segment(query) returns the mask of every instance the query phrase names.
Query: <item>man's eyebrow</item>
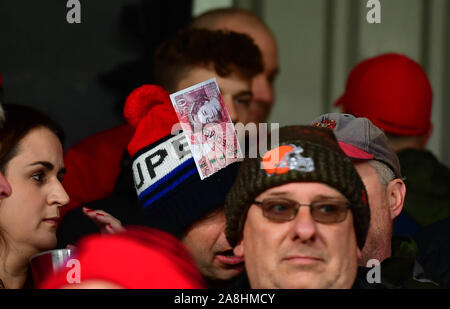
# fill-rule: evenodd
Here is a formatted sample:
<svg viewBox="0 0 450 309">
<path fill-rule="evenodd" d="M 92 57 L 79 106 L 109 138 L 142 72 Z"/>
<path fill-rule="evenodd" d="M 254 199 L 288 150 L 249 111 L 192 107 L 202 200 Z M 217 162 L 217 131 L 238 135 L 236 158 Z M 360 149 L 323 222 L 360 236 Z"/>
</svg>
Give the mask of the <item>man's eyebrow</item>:
<svg viewBox="0 0 450 309">
<path fill-rule="evenodd" d="M 279 75 L 280 75 L 281 70 L 279 70 L 281 69 L 277 67 L 277 68 L 269 72 L 268 72 L 267 76 L 270 76 L 268 77 L 274 79 Z"/>
<path fill-rule="evenodd" d="M 247 96 L 253 97 L 253 92 L 250 90 L 245 90 L 241 91 L 233 95 L 233 99 L 234 98 L 242 96 L 246 96 L 249 95 Z"/>
<path fill-rule="evenodd" d="M 324 195 L 320 194 L 313 197 L 312 200 L 324 200 L 337 201 L 341 200 L 346 201 L 346 198 L 339 195 Z M 284 196 L 289 194 L 288 192 L 278 191 L 276 192 L 271 192 L 266 195 L 270 196 Z"/>
<path fill-rule="evenodd" d="M 317 195 L 312 199 L 317 200 L 328 200 L 337 201 L 341 200 L 346 201 L 346 198 L 340 195 Z"/>
</svg>

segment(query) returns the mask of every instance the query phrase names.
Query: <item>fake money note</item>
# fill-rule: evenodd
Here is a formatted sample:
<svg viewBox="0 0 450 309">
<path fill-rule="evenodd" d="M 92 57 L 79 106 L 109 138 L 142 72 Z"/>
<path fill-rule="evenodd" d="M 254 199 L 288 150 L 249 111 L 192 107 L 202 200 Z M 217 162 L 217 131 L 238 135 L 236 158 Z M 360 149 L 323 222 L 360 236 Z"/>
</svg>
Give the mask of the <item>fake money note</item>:
<svg viewBox="0 0 450 309">
<path fill-rule="evenodd" d="M 185 134 L 198 169 L 201 179 L 208 177 L 230 164 L 239 161 L 243 158 L 239 143 L 237 139 L 233 124 L 227 111 L 221 94 L 215 78 L 206 81 L 172 94 L 170 98 L 176 112 L 184 133 Z"/>
</svg>

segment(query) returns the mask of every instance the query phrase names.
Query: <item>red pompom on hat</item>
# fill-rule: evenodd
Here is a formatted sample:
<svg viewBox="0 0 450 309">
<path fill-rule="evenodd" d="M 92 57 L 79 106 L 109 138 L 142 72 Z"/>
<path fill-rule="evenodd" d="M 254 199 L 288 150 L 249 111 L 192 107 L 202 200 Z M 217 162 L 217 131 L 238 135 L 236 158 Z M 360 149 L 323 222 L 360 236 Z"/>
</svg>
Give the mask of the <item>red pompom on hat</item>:
<svg viewBox="0 0 450 309">
<path fill-rule="evenodd" d="M 158 230 L 139 227 L 133 227 L 123 233 L 112 235 L 91 235 L 82 239 L 78 246 L 75 258 L 79 261 L 81 283 L 92 281 L 100 281 L 127 289 L 195 289 L 204 288 L 205 284 L 192 259 L 180 241 L 171 235 Z M 50 289 L 76 287 L 76 283 L 70 284 L 66 278 L 72 275 L 72 268 L 63 268 L 58 272 L 45 280 L 39 288 Z"/>
<path fill-rule="evenodd" d="M 131 126 L 136 127 L 135 133 L 127 148 L 131 158 L 141 149 L 163 138 L 170 134 L 174 125 L 178 123 L 178 119 L 174 109 L 170 100 L 170 96 L 168 92 L 160 86 L 152 85 L 145 85 L 133 90 L 126 100 L 124 110 L 124 117 Z"/>
</svg>

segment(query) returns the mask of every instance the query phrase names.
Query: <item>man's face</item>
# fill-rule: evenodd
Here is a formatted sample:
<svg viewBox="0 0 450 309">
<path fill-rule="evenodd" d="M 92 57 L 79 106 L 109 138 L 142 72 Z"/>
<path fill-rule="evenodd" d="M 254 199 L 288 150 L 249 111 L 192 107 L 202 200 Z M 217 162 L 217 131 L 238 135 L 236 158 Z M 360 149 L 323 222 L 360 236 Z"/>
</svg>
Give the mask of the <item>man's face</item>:
<svg viewBox="0 0 450 309">
<path fill-rule="evenodd" d="M 221 77 L 212 69 L 201 67 L 195 67 L 190 69 L 185 77 L 181 79 L 177 86 L 177 91 L 184 89 L 212 78 L 216 78 L 219 87 L 227 109 L 230 115 L 231 120 L 235 123 L 240 122 L 244 124 L 248 124 L 249 112 L 249 105 L 252 98 L 251 85 L 251 81 L 243 78 L 236 74 L 232 74 L 227 77 Z"/>
<path fill-rule="evenodd" d="M 233 252 L 225 237 L 224 231 L 225 229 L 225 218 L 224 209 L 220 208 L 197 222 L 188 229 L 182 240 L 184 244 L 193 258 L 202 275 L 206 278 L 214 281 L 229 280 L 241 273 L 244 269 L 243 262 L 243 258 L 233 257 Z"/>
<path fill-rule="evenodd" d="M 262 27 L 258 25 L 249 24 L 246 19 L 241 16 L 235 16 L 228 19 L 219 19 L 214 27 L 218 29 L 224 28 L 249 35 L 260 49 L 263 57 L 264 72 L 254 77 L 252 84 L 253 99 L 250 105 L 249 116 L 249 121 L 257 123 L 266 122 L 268 118 L 274 103 L 274 98 L 275 94 L 274 83 L 279 71 L 278 56 L 278 48 L 277 43 L 272 34 Z"/>
<path fill-rule="evenodd" d="M 362 251 L 362 258 L 360 262 L 360 266 L 366 266 L 368 260 L 373 259 L 379 260 L 380 262 L 391 255 L 392 220 L 385 185 L 381 184 L 379 176 L 374 168 L 367 162 L 359 162 L 354 164 L 356 169 L 360 176 L 366 188 L 369 201 L 371 216 L 370 224 L 368 233 L 364 247 Z"/>
<path fill-rule="evenodd" d="M 352 212 L 348 210 L 345 220 L 338 223 L 325 224 L 314 222 L 310 212 L 310 207 L 300 207 L 296 216 L 293 220 L 285 222 L 275 222 L 263 216 L 262 207 L 252 204 L 249 209 L 243 231 L 243 238 L 234 251 L 237 256 L 245 255 L 245 265 L 249 279 L 252 288 L 291 288 L 295 289 L 306 288 L 350 288 L 355 280 L 357 271 L 357 261 L 360 254 L 354 230 Z M 304 204 L 309 204 L 326 201 L 333 202 L 346 202 L 345 197 L 333 188 L 321 183 L 291 183 L 269 189 L 258 196 L 255 200 L 260 201 L 265 199 L 278 198 L 288 199 Z"/>
</svg>

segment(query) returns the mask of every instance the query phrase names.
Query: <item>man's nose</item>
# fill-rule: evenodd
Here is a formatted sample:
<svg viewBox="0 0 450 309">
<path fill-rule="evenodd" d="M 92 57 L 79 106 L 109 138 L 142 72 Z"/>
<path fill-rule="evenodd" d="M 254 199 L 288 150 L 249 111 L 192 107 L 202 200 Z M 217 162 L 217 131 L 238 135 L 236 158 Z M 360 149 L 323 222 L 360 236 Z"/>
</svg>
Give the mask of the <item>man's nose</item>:
<svg viewBox="0 0 450 309">
<path fill-rule="evenodd" d="M 300 207 L 298 211 L 297 216 L 293 219 L 292 236 L 293 239 L 299 239 L 303 242 L 307 242 L 311 240 L 315 237 L 317 230 L 316 223 L 311 215 L 310 207 Z"/>
<path fill-rule="evenodd" d="M 6 179 L 2 173 L 0 173 L 0 199 L 5 198 L 11 195 L 12 190 L 11 187 Z"/>
</svg>

